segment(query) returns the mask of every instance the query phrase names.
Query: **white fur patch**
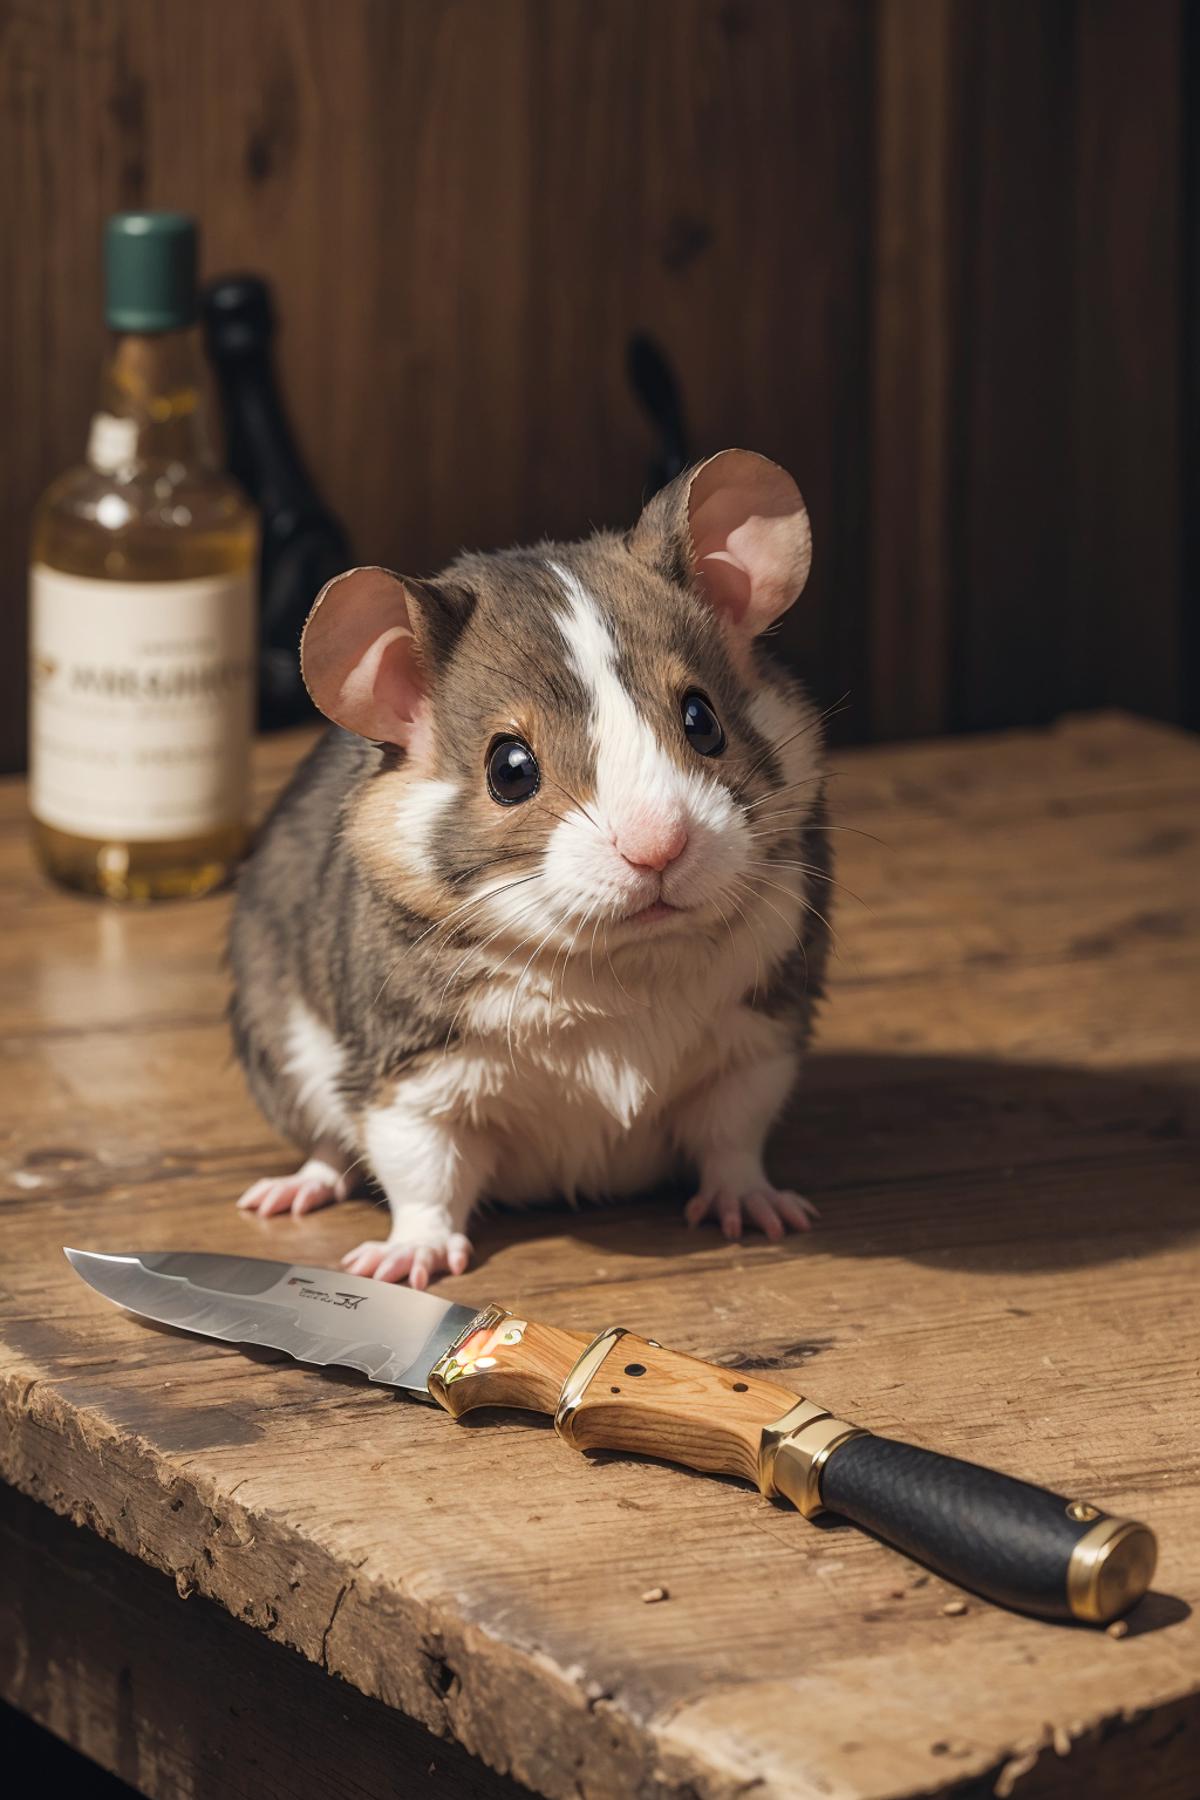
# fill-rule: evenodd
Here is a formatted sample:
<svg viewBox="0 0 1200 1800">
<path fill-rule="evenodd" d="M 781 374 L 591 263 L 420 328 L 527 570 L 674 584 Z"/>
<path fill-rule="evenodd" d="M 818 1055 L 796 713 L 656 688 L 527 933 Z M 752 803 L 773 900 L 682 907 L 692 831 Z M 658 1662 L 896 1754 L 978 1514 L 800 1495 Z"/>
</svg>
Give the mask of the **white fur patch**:
<svg viewBox="0 0 1200 1800">
<path fill-rule="evenodd" d="M 295 1000 L 290 1009 L 286 1034 L 287 1054 L 283 1069 L 295 1084 L 296 1105 L 312 1124 L 314 1141 L 334 1137 L 346 1145 L 354 1144 L 355 1134 L 338 1085 L 344 1064 L 344 1054 L 334 1035 L 301 1003 Z"/>
<path fill-rule="evenodd" d="M 619 707 L 622 703 L 632 710 L 628 697 L 615 678 L 616 649 L 606 624 L 594 602 L 577 578 L 562 564 L 550 559 L 547 565 L 561 585 L 569 608 L 559 621 L 567 647 L 567 660 L 578 677 L 591 690 L 595 702 L 602 703 L 605 698 Z"/>
<path fill-rule="evenodd" d="M 413 773 L 407 777 L 395 806 L 395 824 L 398 835 L 398 848 L 404 862 L 411 870 L 433 879 L 437 874 L 429 852 L 433 833 L 445 818 L 459 796 L 458 782 L 423 776 Z"/>
<path fill-rule="evenodd" d="M 681 929 L 721 916 L 721 900 L 744 865 L 748 841 L 738 810 L 725 788 L 699 767 L 690 772 L 668 755 L 618 679 L 616 645 L 596 603 L 566 566 L 552 560 L 548 565 L 561 585 L 567 604 L 560 620 L 568 661 L 591 694 L 590 727 L 597 773 L 591 819 L 578 809 L 567 814 L 549 840 L 546 858 L 547 882 L 573 920 L 631 915 L 661 898 L 696 915 L 679 923 Z M 644 832 L 668 836 L 681 826 L 687 833 L 687 847 L 663 875 L 630 866 L 618 848 L 624 835 L 636 839 Z"/>
<path fill-rule="evenodd" d="M 372 1171 L 387 1195 L 392 1216 L 391 1236 L 395 1241 L 437 1242 L 452 1232 L 463 1232 L 493 1162 L 493 1148 L 483 1135 L 471 1129 L 464 1116 L 470 1087 L 437 1096 L 429 1091 L 428 1077 L 418 1075 L 398 1080 L 391 1103 L 370 1109 L 364 1118 L 363 1141 Z M 454 1064 L 434 1064 L 435 1077 L 444 1087 Z"/>
<path fill-rule="evenodd" d="M 701 1022 L 691 1000 L 677 986 L 652 1007 L 634 1008 L 626 1018 L 559 1018 L 554 1031 L 520 1037 L 510 1048 L 502 1034 L 449 1050 L 398 1081 L 392 1102 L 368 1114 L 363 1138 L 372 1168 L 389 1195 L 402 1237 L 419 1212 L 424 1230 L 463 1229 L 470 1207 L 481 1194 L 518 1203 L 588 1195 L 598 1197 L 638 1192 L 670 1175 L 696 1152 L 691 1116 L 698 1110 L 710 1132 L 718 1124 L 711 1106 L 696 1108 L 695 1088 L 733 1067 L 787 1053 L 787 1028 L 736 1002 L 718 1003 L 711 1018 Z M 705 1053 L 696 1058 L 698 1037 Z"/>
</svg>

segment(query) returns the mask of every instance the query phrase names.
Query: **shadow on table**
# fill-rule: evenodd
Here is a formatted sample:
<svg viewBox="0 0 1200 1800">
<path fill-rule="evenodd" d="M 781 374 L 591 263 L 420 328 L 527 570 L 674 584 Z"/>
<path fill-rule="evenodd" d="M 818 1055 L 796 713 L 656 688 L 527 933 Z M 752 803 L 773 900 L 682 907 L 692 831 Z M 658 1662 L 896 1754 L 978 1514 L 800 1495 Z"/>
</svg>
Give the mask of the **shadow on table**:
<svg viewBox="0 0 1200 1800">
<path fill-rule="evenodd" d="M 817 1243 L 824 1255 L 901 1257 L 935 1266 L 1010 1273 L 1079 1267 L 1143 1254 L 1200 1233 L 1200 1170 L 1197 1093 L 1178 1079 L 1148 1071 L 1099 1071 L 968 1058 L 836 1053 L 816 1058 L 768 1160 L 776 1180 L 816 1199 L 823 1215 L 814 1237 L 790 1237 L 774 1253 L 802 1257 Z M 633 1205 L 586 1206 L 574 1217 L 569 1234 L 603 1252 L 664 1257 L 714 1250 L 720 1241 L 713 1225 L 688 1232 L 678 1215 L 683 1196 L 672 1192 Z M 562 1229 L 562 1210 L 493 1214 L 476 1238 L 485 1258 L 502 1244 Z M 745 1244 L 764 1247 L 756 1234 Z"/>
</svg>

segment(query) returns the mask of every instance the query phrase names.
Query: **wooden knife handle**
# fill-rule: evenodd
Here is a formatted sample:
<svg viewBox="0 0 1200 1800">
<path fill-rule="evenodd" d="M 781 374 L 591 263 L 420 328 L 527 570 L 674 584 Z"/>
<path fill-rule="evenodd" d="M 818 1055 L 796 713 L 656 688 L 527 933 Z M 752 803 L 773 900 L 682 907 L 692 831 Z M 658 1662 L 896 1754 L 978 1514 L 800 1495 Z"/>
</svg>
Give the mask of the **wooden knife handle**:
<svg viewBox="0 0 1200 1800">
<path fill-rule="evenodd" d="M 827 1506 L 969 1589 L 1039 1616 L 1103 1623 L 1132 1606 L 1149 1585 L 1155 1562 L 1155 1537 L 1146 1527 L 979 1466 L 878 1437 L 773 1383 L 695 1359 L 614 1326 L 594 1337 L 541 1325 L 490 1307 L 431 1373 L 429 1390 L 454 1417 L 483 1406 L 509 1406 L 553 1414 L 559 1435 L 574 1448 L 628 1451 L 754 1482 L 767 1496 L 787 1498 L 809 1518 Z"/>
<path fill-rule="evenodd" d="M 493 1304 L 478 1315 L 468 1332 L 437 1362 L 427 1380 L 432 1397 L 456 1418 L 481 1407 L 508 1407 L 555 1415 L 564 1382 L 590 1341 L 588 1335 L 526 1321 Z"/>
<path fill-rule="evenodd" d="M 593 1340 L 585 1335 L 516 1318 L 498 1308 L 488 1308 L 471 1331 L 435 1368 L 429 1379 L 430 1392 L 454 1417 L 484 1406 L 514 1407 L 551 1414 L 563 1439 L 578 1450 L 613 1449 L 654 1456 L 700 1470 L 757 1480 L 763 1428 L 796 1404 L 796 1395 L 778 1385 L 692 1358 L 614 1327 Z"/>
</svg>

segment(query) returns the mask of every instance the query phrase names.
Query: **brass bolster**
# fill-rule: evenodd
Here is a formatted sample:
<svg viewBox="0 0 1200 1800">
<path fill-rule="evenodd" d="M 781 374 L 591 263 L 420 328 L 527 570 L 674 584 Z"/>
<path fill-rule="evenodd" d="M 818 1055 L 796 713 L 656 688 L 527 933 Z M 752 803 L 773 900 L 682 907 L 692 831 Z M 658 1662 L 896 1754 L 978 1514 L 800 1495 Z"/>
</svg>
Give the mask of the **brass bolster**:
<svg viewBox="0 0 1200 1800">
<path fill-rule="evenodd" d="M 868 1434 L 862 1428 L 834 1417 L 814 1402 L 802 1399 L 779 1419 L 763 1429 L 758 1458 L 758 1479 L 761 1492 L 767 1497 L 784 1496 L 808 1519 L 821 1512 L 820 1479 L 830 1454 L 848 1439 Z"/>
<path fill-rule="evenodd" d="M 1067 1575 L 1067 1601 L 1073 1617 L 1092 1623 L 1106 1623 L 1129 1609 L 1147 1589 L 1154 1574 L 1157 1557 L 1157 1542 L 1151 1529 L 1135 1521 L 1106 1516 L 1077 1541 L 1071 1554 Z"/>
<path fill-rule="evenodd" d="M 588 1385 L 620 1338 L 627 1334 L 626 1327 L 610 1326 L 599 1332 L 576 1360 L 563 1385 L 554 1419 L 554 1427 L 561 1439 L 573 1448 L 577 1448 L 574 1439 L 574 1417 Z"/>
<path fill-rule="evenodd" d="M 427 1387 L 434 1400 L 450 1413 L 454 1411 L 447 1397 L 447 1386 L 465 1373 L 456 1353 L 478 1332 L 495 1328 L 511 1316 L 505 1308 L 495 1303 L 489 1303 L 475 1315 L 434 1365 L 427 1378 Z"/>
</svg>

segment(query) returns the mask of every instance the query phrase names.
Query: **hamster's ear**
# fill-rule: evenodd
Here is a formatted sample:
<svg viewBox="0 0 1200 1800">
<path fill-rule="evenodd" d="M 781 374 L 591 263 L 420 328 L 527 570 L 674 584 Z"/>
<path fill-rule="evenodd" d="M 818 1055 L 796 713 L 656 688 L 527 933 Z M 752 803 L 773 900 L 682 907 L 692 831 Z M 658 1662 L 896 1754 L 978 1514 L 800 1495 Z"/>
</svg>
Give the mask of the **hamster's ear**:
<svg viewBox="0 0 1200 1800">
<path fill-rule="evenodd" d="M 726 450 L 682 474 L 649 503 L 630 538 L 631 549 L 655 562 L 663 571 L 696 587 L 739 633 L 751 638 L 762 632 L 791 606 L 807 582 L 811 561 L 811 533 L 807 510 L 796 483 L 785 470 L 762 456 L 743 450 Z"/>
<path fill-rule="evenodd" d="M 409 745 L 420 718 L 426 695 L 426 683 L 417 652 L 410 598 L 401 579 L 381 568 L 357 568 L 327 582 L 311 610 L 301 638 L 301 668 L 306 687 L 317 708 L 328 718 L 363 738 L 403 746 Z"/>
</svg>

